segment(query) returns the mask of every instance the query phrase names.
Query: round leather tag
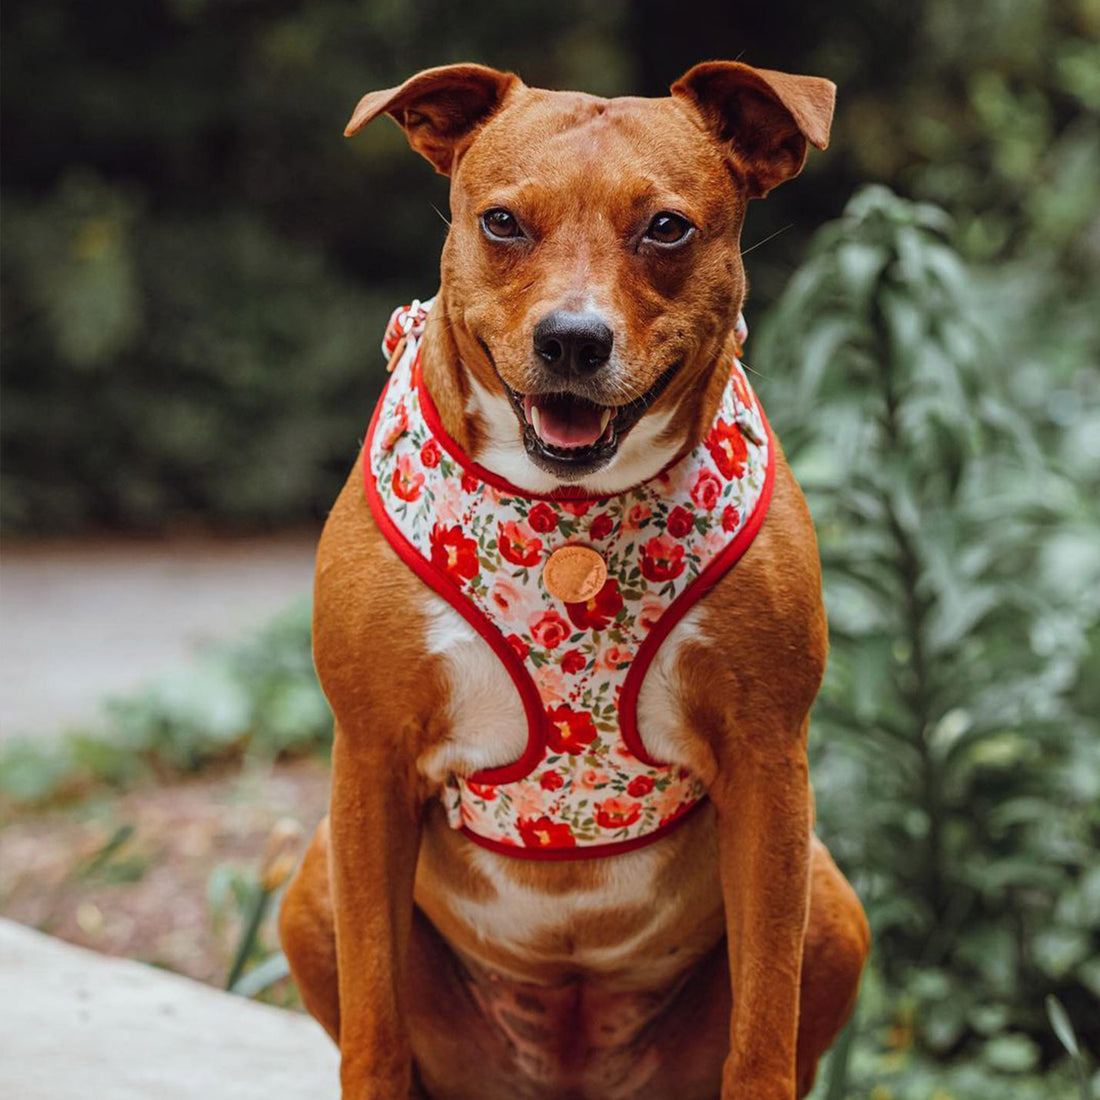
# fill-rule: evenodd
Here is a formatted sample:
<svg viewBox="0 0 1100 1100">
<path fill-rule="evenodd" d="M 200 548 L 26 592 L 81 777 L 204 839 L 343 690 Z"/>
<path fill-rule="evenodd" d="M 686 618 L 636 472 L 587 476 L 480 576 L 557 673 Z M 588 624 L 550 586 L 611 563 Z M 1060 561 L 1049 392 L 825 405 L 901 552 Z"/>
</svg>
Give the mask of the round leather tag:
<svg viewBox="0 0 1100 1100">
<path fill-rule="evenodd" d="M 607 567 L 601 555 L 589 546 L 571 544 L 559 548 L 550 555 L 543 568 L 542 580 L 550 594 L 567 603 L 585 602 L 595 596 L 603 587 L 607 578 Z"/>
</svg>

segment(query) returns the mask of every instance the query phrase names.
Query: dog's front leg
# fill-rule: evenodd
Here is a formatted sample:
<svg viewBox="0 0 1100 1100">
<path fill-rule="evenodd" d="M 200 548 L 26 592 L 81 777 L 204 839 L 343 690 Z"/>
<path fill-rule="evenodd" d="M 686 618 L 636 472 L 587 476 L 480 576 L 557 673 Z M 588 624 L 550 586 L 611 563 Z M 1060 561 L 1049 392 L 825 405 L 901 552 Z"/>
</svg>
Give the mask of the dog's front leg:
<svg viewBox="0 0 1100 1100">
<path fill-rule="evenodd" d="M 725 907 L 733 998 L 730 1026 L 730 1051 L 723 1074 L 722 1100 L 794 1100 L 796 1089 L 795 1064 L 803 943 L 808 911 L 811 809 L 804 725 L 799 732 L 777 732 L 774 745 L 757 730 L 750 743 L 737 738 L 710 791 L 718 813 L 720 871 Z"/>
<path fill-rule="evenodd" d="M 333 785 L 331 803 L 332 875 L 340 1014 L 341 1083 L 343 1100 L 408 1100 L 413 1070 L 403 1003 L 404 978 L 413 911 L 413 889 L 420 834 L 421 813 L 412 761 L 400 757 L 390 742 L 361 730 L 354 739 L 337 728 L 333 751 Z"/>
</svg>

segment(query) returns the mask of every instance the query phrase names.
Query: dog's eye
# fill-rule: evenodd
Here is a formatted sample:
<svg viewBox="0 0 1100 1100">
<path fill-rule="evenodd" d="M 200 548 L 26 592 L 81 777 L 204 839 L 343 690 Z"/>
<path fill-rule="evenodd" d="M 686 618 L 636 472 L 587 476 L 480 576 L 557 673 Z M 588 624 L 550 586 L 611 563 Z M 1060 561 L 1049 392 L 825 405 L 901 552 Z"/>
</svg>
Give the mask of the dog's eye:
<svg viewBox="0 0 1100 1100">
<path fill-rule="evenodd" d="M 695 228 L 688 220 L 680 215 L 667 211 L 662 211 L 654 216 L 645 234 L 645 239 L 654 243 L 667 246 L 682 244 L 688 240 L 693 233 Z"/>
<path fill-rule="evenodd" d="M 514 215 L 506 209 L 500 208 L 493 208 L 481 216 L 481 223 L 486 233 L 494 238 L 504 239 L 516 238 L 524 236 Z"/>
</svg>

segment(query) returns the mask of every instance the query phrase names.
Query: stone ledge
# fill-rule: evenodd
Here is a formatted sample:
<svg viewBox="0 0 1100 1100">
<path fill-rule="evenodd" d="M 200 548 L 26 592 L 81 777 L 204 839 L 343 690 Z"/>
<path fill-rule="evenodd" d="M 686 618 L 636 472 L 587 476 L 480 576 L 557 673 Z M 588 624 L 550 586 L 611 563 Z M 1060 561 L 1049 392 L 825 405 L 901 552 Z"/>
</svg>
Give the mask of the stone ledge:
<svg viewBox="0 0 1100 1100">
<path fill-rule="evenodd" d="M 0 920 L 0 1096 L 21 1100 L 272 1100 L 325 1100 L 339 1096 L 336 1048 L 311 1018 L 224 993 L 182 977 L 129 961 L 101 956 L 54 939 L 8 921 Z"/>
</svg>

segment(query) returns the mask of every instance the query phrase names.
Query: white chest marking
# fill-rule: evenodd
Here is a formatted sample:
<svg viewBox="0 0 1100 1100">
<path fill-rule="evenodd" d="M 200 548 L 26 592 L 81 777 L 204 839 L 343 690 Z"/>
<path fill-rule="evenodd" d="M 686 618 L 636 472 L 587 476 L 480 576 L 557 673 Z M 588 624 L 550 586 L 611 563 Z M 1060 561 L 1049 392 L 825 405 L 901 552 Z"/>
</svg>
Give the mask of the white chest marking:
<svg viewBox="0 0 1100 1100">
<path fill-rule="evenodd" d="M 655 875 L 664 858 L 654 844 L 599 862 L 599 872 L 587 888 L 552 894 L 528 888 L 507 873 L 506 862 L 509 858 L 480 848 L 473 854 L 477 867 L 495 887 L 495 895 L 483 901 L 454 896 L 450 902 L 453 913 L 484 942 L 545 963 L 554 961 L 599 975 L 613 976 L 621 988 L 653 988 L 681 972 L 685 960 L 676 954 L 652 958 L 645 950 L 648 942 L 685 918 L 678 904 L 655 905 Z M 574 937 L 574 927 L 582 928 L 586 918 L 619 910 L 649 912 L 645 920 L 631 928 L 618 943 L 586 943 L 582 930 Z M 560 942 L 560 955 L 549 953 L 548 944 Z"/>
<path fill-rule="evenodd" d="M 504 665 L 480 635 L 442 598 L 428 593 L 425 598 L 429 626 L 426 641 L 428 651 L 443 658 L 449 686 L 449 717 L 451 729 L 449 737 L 422 757 L 419 763 L 420 772 L 432 781 L 443 783 L 449 774 L 468 775 L 478 771 L 511 763 L 521 757 L 528 741 L 527 721 L 521 698 Z"/>
</svg>

